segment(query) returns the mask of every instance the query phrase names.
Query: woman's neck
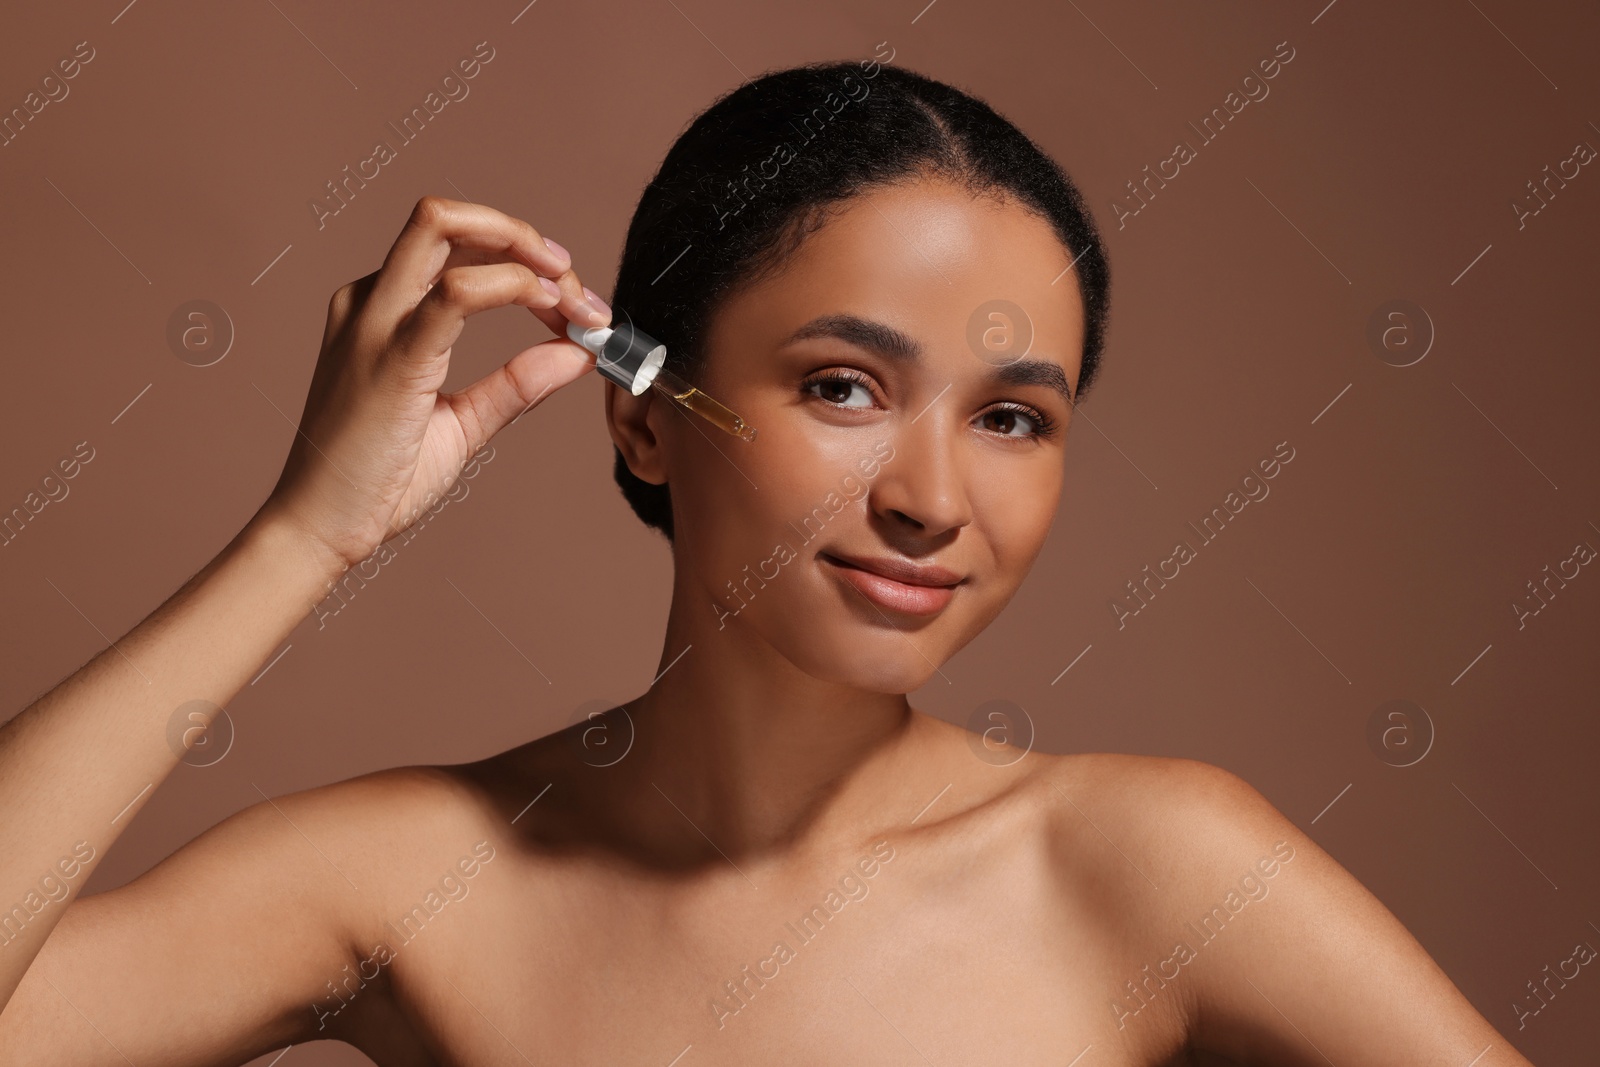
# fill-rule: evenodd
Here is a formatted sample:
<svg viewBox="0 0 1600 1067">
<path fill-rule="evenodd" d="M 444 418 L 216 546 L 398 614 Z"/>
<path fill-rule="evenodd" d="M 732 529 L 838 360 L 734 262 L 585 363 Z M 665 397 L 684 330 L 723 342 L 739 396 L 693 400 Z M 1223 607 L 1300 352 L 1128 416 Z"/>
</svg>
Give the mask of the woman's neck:
<svg viewBox="0 0 1600 1067">
<path fill-rule="evenodd" d="M 785 852 L 871 832 L 893 794 L 897 773 L 923 732 L 905 696 L 820 680 L 799 669 L 746 625 L 723 625 L 709 609 L 696 613 L 675 594 L 657 679 L 646 694 L 626 705 L 633 732 L 629 754 L 608 771 L 608 793 L 639 825 L 640 836 L 680 859 L 713 854 L 712 847 L 732 858 Z"/>
</svg>

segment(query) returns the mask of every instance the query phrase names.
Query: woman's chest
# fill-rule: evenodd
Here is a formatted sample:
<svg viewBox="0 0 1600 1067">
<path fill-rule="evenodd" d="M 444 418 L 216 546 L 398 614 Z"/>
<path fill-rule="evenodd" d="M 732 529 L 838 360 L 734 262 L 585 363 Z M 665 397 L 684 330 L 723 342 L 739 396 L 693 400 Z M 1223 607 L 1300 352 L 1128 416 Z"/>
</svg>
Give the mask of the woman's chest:
<svg viewBox="0 0 1600 1067">
<path fill-rule="evenodd" d="M 904 848 L 885 862 L 847 862 L 776 879 L 745 871 L 692 890 L 620 880 L 552 882 L 528 898 L 482 893 L 477 911 L 461 907 L 455 927 L 436 926 L 440 938 L 397 955 L 392 976 L 395 997 L 420 1039 L 440 1064 L 556 1063 L 728 1064 L 945 1063 L 1067 1064 L 1091 1049 L 1094 1065 L 1166 1063 L 1179 1043 L 1177 997 L 1131 1017 L 1119 1006 L 1119 988 L 1140 969 L 1098 917 L 1079 912 L 1033 865 L 1023 862 L 950 864 L 948 859 Z"/>
</svg>

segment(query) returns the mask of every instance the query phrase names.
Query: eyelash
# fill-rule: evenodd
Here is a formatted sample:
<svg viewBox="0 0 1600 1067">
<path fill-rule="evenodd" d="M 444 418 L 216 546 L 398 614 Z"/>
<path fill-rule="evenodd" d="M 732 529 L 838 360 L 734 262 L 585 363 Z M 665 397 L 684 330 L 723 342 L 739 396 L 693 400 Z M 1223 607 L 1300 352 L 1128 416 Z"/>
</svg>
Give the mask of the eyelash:
<svg viewBox="0 0 1600 1067">
<path fill-rule="evenodd" d="M 999 406 L 988 409 L 984 415 L 1005 411 L 1014 412 L 1031 420 L 1036 427 L 1035 431 L 1027 435 L 998 434 L 998 436 L 1022 439 L 1046 439 L 1054 436 L 1057 428 L 1055 420 L 1044 413 L 1028 406 L 1011 402 L 1002 402 Z M 871 379 L 861 372 L 845 368 L 837 368 L 809 376 L 800 383 L 800 390 L 804 395 L 815 396 L 811 391 L 814 386 L 830 382 L 842 382 L 860 385 L 870 393 Z M 836 407 L 845 407 L 830 401 L 822 401 Z"/>
</svg>

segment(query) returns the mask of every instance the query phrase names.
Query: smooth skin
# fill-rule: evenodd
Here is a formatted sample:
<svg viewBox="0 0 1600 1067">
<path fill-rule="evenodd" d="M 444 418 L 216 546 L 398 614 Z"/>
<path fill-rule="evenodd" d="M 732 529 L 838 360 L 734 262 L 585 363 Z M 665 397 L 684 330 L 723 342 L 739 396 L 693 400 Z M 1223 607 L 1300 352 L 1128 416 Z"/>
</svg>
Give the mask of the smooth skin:
<svg viewBox="0 0 1600 1067">
<path fill-rule="evenodd" d="M 124 887 L 43 907 L 0 952 L 0 1063 L 226 1065 L 319 1037 L 346 1040 L 384 1067 L 537 1063 L 1142 1065 L 1224 1063 L 1510 1067 L 1529 1063 L 1478 1013 L 1385 906 L 1242 779 L 1200 761 L 1103 754 L 1050 755 L 1013 748 L 911 709 L 906 699 L 1003 610 L 1037 557 L 1058 509 L 1072 404 L 1041 380 L 1004 384 L 966 342 L 971 309 L 1000 297 L 1025 309 L 1036 338 L 1029 353 L 1076 383 L 1084 328 L 1069 258 L 1046 223 L 1017 205 L 924 177 L 845 201 L 776 274 L 728 295 L 713 318 L 704 387 L 759 429 L 755 443 L 738 442 L 655 397 L 604 387 L 609 433 L 638 477 L 672 485 L 675 583 L 656 683 L 624 708 L 474 764 L 390 769 L 257 804 L 223 821 Z M 593 366 L 564 336 L 565 319 L 589 323 L 572 266 L 526 223 L 477 205 L 421 200 L 381 270 L 336 292 L 304 417 L 282 478 L 261 510 L 219 556 L 142 624 L 0 729 L 0 900 L 19 900 L 81 839 L 102 855 L 177 761 L 165 740 L 170 710 L 197 697 L 225 706 L 342 571 L 375 551 L 501 427 Z M 471 313 L 515 302 L 558 333 L 456 396 L 440 395 L 451 346 Z M 936 616 L 887 611 L 865 599 L 819 552 L 932 560 L 964 577 Z M 903 332 L 923 350 L 917 359 L 832 335 L 785 342 L 804 323 L 849 315 Z M 809 540 L 793 527 L 832 493 L 850 498 Z"/>
</svg>

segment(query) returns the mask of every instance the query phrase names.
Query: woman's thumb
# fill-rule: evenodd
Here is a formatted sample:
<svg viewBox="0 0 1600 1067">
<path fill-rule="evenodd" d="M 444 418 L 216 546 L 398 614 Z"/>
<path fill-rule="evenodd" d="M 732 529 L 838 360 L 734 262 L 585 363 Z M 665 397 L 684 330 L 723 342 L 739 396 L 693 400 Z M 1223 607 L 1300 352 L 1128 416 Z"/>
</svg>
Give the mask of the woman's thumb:
<svg viewBox="0 0 1600 1067">
<path fill-rule="evenodd" d="M 468 454 L 474 454 L 504 427 L 563 387 L 594 369 L 594 357 L 578 344 L 560 338 L 546 341 L 520 352 L 503 365 L 461 390 L 448 396 L 465 434 Z"/>
</svg>

